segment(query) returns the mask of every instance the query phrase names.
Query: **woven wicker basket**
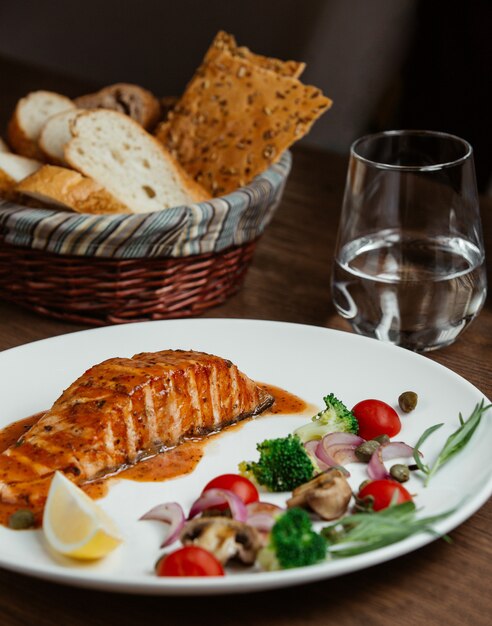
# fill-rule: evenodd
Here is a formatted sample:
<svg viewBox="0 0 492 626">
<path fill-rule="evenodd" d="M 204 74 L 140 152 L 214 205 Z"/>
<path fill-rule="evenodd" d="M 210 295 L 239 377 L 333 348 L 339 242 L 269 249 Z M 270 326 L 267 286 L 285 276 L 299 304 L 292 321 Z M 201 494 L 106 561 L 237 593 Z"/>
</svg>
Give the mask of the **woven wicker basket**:
<svg viewBox="0 0 492 626">
<path fill-rule="evenodd" d="M 91 325 L 104 325 L 134 321 L 194 316 L 222 302 L 239 289 L 252 259 L 256 244 L 280 200 L 291 163 L 290 153 L 286 153 L 280 161 L 246 187 L 227 196 L 189 207 L 179 207 L 155 214 L 141 216 L 85 216 L 24 207 L 10 203 L 0 204 L 0 297 L 51 317 Z"/>
</svg>

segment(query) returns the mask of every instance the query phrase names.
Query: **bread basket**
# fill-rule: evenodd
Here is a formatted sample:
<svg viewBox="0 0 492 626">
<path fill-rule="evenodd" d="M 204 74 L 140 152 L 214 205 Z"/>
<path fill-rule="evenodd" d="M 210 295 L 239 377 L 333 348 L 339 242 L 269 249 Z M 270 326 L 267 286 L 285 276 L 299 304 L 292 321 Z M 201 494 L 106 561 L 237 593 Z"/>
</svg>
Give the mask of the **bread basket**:
<svg viewBox="0 0 492 626">
<path fill-rule="evenodd" d="M 104 325 L 135 321 L 195 316 L 225 300 L 240 287 L 253 256 L 255 246 L 278 206 L 291 165 L 291 155 L 287 150 L 280 160 L 246 186 L 228 195 L 197 204 L 177 207 L 154 213 L 126 215 L 88 215 L 21 206 L 11 202 L 0 201 L 0 297 L 50 317 L 90 325 Z"/>
</svg>

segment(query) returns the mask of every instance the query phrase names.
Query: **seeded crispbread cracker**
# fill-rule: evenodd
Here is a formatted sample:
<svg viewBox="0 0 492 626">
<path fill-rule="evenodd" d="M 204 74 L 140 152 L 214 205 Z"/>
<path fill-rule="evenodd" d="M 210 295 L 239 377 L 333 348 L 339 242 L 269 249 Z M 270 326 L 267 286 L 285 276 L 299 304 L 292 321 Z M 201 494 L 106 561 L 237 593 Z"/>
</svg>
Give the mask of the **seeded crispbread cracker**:
<svg viewBox="0 0 492 626">
<path fill-rule="evenodd" d="M 288 147 L 307 133 L 314 121 L 333 104 L 318 88 L 303 84 L 297 79 L 267 70 L 248 60 L 234 56 L 227 50 L 223 50 L 201 65 L 158 135 L 188 172 L 215 197 L 230 192 L 247 183 L 277 160 Z"/>
<path fill-rule="evenodd" d="M 224 31 L 219 31 L 212 42 L 204 58 L 205 63 L 217 57 L 220 52 L 225 50 L 233 56 L 247 60 L 259 66 L 284 76 L 290 76 L 294 78 L 299 78 L 305 68 L 305 63 L 291 60 L 285 61 L 271 57 L 268 57 L 251 52 L 248 48 L 244 46 L 238 47 L 234 36 Z"/>
<path fill-rule="evenodd" d="M 234 36 L 224 31 L 219 31 L 212 42 L 203 60 L 203 64 L 209 62 L 217 57 L 224 50 L 228 52 L 233 56 L 247 60 L 265 69 L 270 70 L 284 76 L 290 76 L 294 78 L 298 78 L 304 70 L 306 65 L 304 62 L 299 62 L 291 60 L 286 61 L 253 53 L 245 46 L 238 47 Z M 168 96 L 160 99 L 161 111 L 161 120 L 158 126 L 155 130 L 155 135 L 161 142 L 166 143 L 166 137 L 168 130 L 168 116 L 178 101 L 178 97 Z"/>
</svg>

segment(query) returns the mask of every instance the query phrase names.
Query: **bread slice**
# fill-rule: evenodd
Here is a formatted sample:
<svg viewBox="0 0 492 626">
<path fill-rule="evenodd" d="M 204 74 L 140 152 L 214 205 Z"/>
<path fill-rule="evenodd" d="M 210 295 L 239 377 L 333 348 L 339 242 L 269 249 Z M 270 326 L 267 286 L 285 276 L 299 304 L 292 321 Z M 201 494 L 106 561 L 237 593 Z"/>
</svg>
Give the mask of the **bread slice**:
<svg viewBox="0 0 492 626">
<path fill-rule="evenodd" d="M 10 149 L 4 140 L 0 137 L 0 153 L 3 152 L 11 152 Z"/>
<path fill-rule="evenodd" d="M 158 131 L 158 137 L 193 178 L 200 183 L 214 196 L 223 195 L 247 183 L 277 160 L 287 148 L 306 134 L 317 118 L 331 106 L 332 102 L 318 88 L 304 84 L 297 79 L 274 72 L 233 54 L 224 49 L 202 65 L 187 86 L 183 95 Z"/>
<path fill-rule="evenodd" d="M 53 116 L 48 119 L 42 128 L 39 139 L 39 146 L 45 155 L 46 159 L 54 164 L 66 165 L 64 153 L 65 147 L 72 137 L 71 130 L 71 124 L 78 114 L 82 113 L 80 109 L 69 109 Z"/>
<path fill-rule="evenodd" d="M 0 152 L 0 196 L 7 199 L 15 199 L 16 196 L 15 191 L 16 184 L 34 172 L 42 166 L 41 162 L 8 152 Z"/>
<path fill-rule="evenodd" d="M 68 98 L 57 93 L 41 90 L 30 93 L 18 102 L 7 127 L 8 141 L 14 152 L 27 157 L 43 160 L 44 154 L 37 144 L 42 128 L 48 118 L 62 111 L 75 108 L 75 104 Z"/>
<path fill-rule="evenodd" d="M 152 129 L 158 121 L 161 113 L 159 100 L 149 91 L 135 84 L 123 83 L 118 83 L 106 87 L 95 93 L 84 95 L 75 99 L 75 103 L 79 108 L 88 109 L 100 108 L 118 111 L 129 116 L 145 128 Z"/>
<path fill-rule="evenodd" d="M 118 112 L 106 110 L 98 110 L 86 112 L 76 117 L 72 126 L 73 137 L 65 148 L 65 158 L 72 167 L 96 181 L 135 213 L 146 213 L 205 200 L 210 196 L 187 175 L 160 143 L 131 118 Z"/>
<path fill-rule="evenodd" d="M 129 208 L 115 198 L 97 182 L 71 169 L 49 165 L 44 165 L 34 173 L 23 180 L 16 186 L 15 191 L 28 196 L 44 204 L 67 210 L 71 210 L 81 213 L 99 214 L 118 213 L 130 213 Z"/>
</svg>

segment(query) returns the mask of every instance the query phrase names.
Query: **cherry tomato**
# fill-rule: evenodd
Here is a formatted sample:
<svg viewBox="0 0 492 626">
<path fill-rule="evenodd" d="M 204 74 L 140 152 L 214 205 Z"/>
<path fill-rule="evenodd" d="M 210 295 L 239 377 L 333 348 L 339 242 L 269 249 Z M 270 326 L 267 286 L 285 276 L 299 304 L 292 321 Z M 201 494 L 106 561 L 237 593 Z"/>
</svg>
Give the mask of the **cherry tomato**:
<svg viewBox="0 0 492 626">
<path fill-rule="evenodd" d="M 237 474 L 224 474 L 216 477 L 209 482 L 204 488 L 202 493 L 213 488 L 225 489 L 232 492 L 242 499 L 245 504 L 248 504 L 259 500 L 258 490 L 252 482 L 245 477 Z M 218 505 L 214 508 L 221 510 L 227 509 L 227 504 Z"/>
<path fill-rule="evenodd" d="M 369 440 L 381 435 L 385 434 L 392 437 L 399 433 L 401 429 L 401 424 L 399 416 L 391 406 L 382 401 L 374 399 L 368 399 L 360 402 L 355 405 L 352 410 L 359 424 L 359 436 Z"/>
<path fill-rule="evenodd" d="M 374 498 L 373 505 L 374 512 L 387 508 L 392 504 L 399 504 L 412 500 L 410 493 L 402 485 L 396 481 L 388 479 L 381 479 L 379 480 L 374 480 L 366 484 L 359 492 L 357 498 L 362 499 L 371 496 Z M 394 502 L 392 498 L 396 498 Z"/>
<path fill-rule="evenodd" d="M 156 565 L 156 575 L 161 576 L 224 576 L 224 570 L 221 564 L 215 556 L 210 552 L 198 546 L 186 546 L 166 555 L 159 560 Z"/>
</svg>

